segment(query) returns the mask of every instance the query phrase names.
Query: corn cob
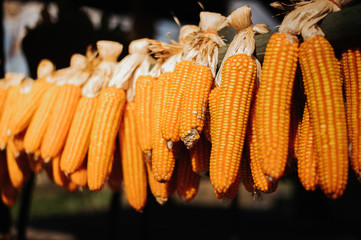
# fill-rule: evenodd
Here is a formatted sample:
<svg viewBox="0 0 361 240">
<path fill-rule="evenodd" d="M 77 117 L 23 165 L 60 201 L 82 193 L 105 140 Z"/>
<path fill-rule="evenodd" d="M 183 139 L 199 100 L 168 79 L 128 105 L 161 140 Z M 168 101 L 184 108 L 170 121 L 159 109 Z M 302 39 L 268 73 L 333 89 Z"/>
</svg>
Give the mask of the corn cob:
<svg viewBox="0 0 361 240">
<path fill-rule="evenodd" d="M 212 136 L 215 132 L 216 128 L 216 122 L 217 106 L 218 97 L 220 92 L 220 88 L 218 87 L 214 87 L 211 91 L 209 95 L 209 103 L 210 121 L 210 131 L 211 139 L 212 141 Z"/>
<path fill-rule="evenodd" d="M 361 53 L 360 48 L 350 48 L 343 51 L 342 54 L 341 65 L 342 63 L 342 71 L 344 78 L 345 83 L 346 103 L 346 111 L 349 142 L 350 146 L 351 144 L 350 161 L 351 165 L 357 176 L 361 177 L 361 123 L 359 119 L 360 114 L 361 110 L 360 106 L 360 92 L 361 88 L 360 84 L 361 72 Z"/>
<path fill-rule="evenodd" d="M 79 101 L 76 108 L 73 120 L 72 121 L 64 148 L 61 156 L 60 165 L 61 169 L 68 174 L 75 172 L 78 168 L 82 166 L 89 148 L 90 139 L 90 135 L 93 124 L 95 114 L 97 107 L 98 97 L 88 97 L 82 96 Z"/>
<path fill-rule="evenodd" d="M 206 137 L 202 134 L 201 133 L 200 139 L 194 146 L 193 148 L 189 150 L 191 161 L 192 171 L 200 175 L 207 175 L 205 174 L 209 172 L 209 162 L 211 150 L 211 146 L 210 142 L 206 140 Z"/>
<path fill-rule="evenodd" d="M 264 61 L 262 67 L 262 72 L 259 89 L 257 94 L 256 113 L 256 136 L 258 144 L 258 150 L 262 164 L 263 172 L 271 179 L 278 179 L 282 177 L 287 161 L 290 120 L 290 109 L 292 92 L 297 65 L 298 49 L 298 40 L 294 37 L 291 41 L 287 40 L 291 37 L 283 33 L 274 33 L 271 37 L 267 45 Z"/>
<path fill-rule="evenodd" d="M 200 180 L 200 175 L 199 175 L 192 170 L 192 165 L 189 151 L 182 146 L 180 150 L 179 157 L 177 161 L 176 172 L 176 190 L 179 197 L 182 201 L 189 201 L 193 199 L 196 195 L 198 191 Z"/>
<path fill-rule="evenodd" d="M 43 160 L 40 156 L 40 150 L 38 150 L 35 154 L 29 155 L 28 154 L 28 158 L 29 166 L 32 172 L 37 174 L 38 173 L 44 168 L 45 164 L 45 162 Z"/>
<path fill-rule="evenodd" d="M 144 153 L 149 155 L 151 151 L 152 147 L 152 116 L 151 118 L 152 110 L 152 96 L 153 86 L 156 79 L 150 75 L 144 76 L 139 76 L 136 82 L 135 97 L 135 108 L 137 132 L 138 139 L 141 149 Z"/>
<path fill-rule="evenodd" d="M 114 150 L 116 137 L 119 129 L 125 102 L 125 94 L 124 90 L 114 87 L 107 87 L 102 89 L 98 98 L 98 106 L 95 115 L 90 137 L 90 141 L 88 155 L 88 186 L 90 190 L 100 190 L 104 185 L 112 162 L 111 162 Z"/>
<path fill-rule="evenodd" d="M 9 144 L 6 149 L 7 164 L 8 168 L 8 172 L 11 183 L 12 184 L 14 188 L 18 189 L 22 188 L 24 183 L 27 181 L 30 176 L 30 167 L 25 155 L 19 156 L 16 158 L 14 155 L 14 149 Z"/>
<path fill-rule="evenodd" d="M 250 163 L 251 162 L 249 141 L 248 140 L 246 144 L 245 144 L 241 159 L 240 174 L 240 180 L 242 184 L 248 192 L 253 193 L 256 191 L 255 187 L 254 176 L 252 173 Z"/>
<path fill-rule="evenodd" d="M 312 135 L 311 126 L 311 121 L 308 107 L 306 102 L 304 109 L 302 121 L 299 125 L 297 133 L 297 137 L 295 151 L 297 162 L 298 177 L 303 187 L 308 191 L 312 191 L 316 189 L 318 183 L 317 176 L 316 165 L 316 161 L 314 151 L 314 140 Z"/>
<path fill-rule="evenodd" d="M 212 184 L 217 192 L 224 194 L 227 190 L 236 179 L 239 169 L 249 112 L 251 100 L 256 78 L 256 63 L 251 57 L 245 54 L 238 54 L 232 56 L 227 59 L 223 66 L 222 73 L 222 82 L 217 104 L 217 113 L 215 121 L 215 134 L 212 133 L 212 147 L 210 161 L 210 177 Z"/>
<path fill-rule="evenodd" d="M 51 177 L 55 184 L 61 187 L 66 187 L 68 184 L 69 180 L 68 178 L 60 168 L 60 155 L 57 156 L 53 158 L 52 159 L 50 163 L 51 165 Z"/>
<path fill-rule="evenodd" d="M 117 138 L 114 153 L 113 165 L 108 179 L 108 184 L 112 191 L 116 192 L 120 192 L 122 187 L 123 179 L 123 173 L 121 161 L 120 147 L 119 138 Z"/>
<path fill-rule="evenodd" d="M 168 200 L 169 197 L 171 197 L 175 190 L 175 183 L 174 178 L 166 182 L 160 182 L 156 180 L 149 163 L 147 163 L 147 169 L 148 183 L 152 194 L 160 205 L 164 205 Z"/>
<path fill-rule="evenodd" d="M 175 158 L 176 146 L 170 150 L 167 146 L 166 140 L 162 137 L 161 128 L 162 113 L 164 113 L 167 107 L 167 104 L 165 96 L 168 84 L 170 83 L 171 79 L 173 73 L 166 72 L 160 75 L 154 84 L 153 95 L 152 118 L 152 157 L 151 164 L 152 174 L 157 180 L 162 182 L 171 180 L 175 165 Z"/>
<path fill-rule="evenodd" d="M 222 199 L 223 201 L 227 202 L 232 199 L 234 199 L 237 195 L 239 190 L 239 186 L 241 177 L 241 169 L 239 169 L 239 171 L 236 176 L 235 180 L 227 190 L 226 192 L 219 192 L 215 191 L 216 196 L 218 199 Z"/>
<path fill-rule="evenodd" d="M 133 102 L 127 102 L 124 114 L 123 123 L 120 129 L 119 133 L 121 158 L 122 163 L 123 175 L 124 187 L 127 199 L 129 203 L 134 209 L 138 211 L 142 211 L 145 206 L 147 198 L 147 182 L 146 167 L 143 158 L 142 150 L 138 144 L 137 134 L 136 119 L 136 104 L 133 100 Z"/>
<path fill-rule="evenodd" d="M 70 182 L 74 183 L 77 186 L 81 188 L 83 188 L 87 186 L 87 161 L 84 161 L 82 165 L 75 171 L 70 174 L 69 176 Z"/>
<path fill-rule="evenodd" d="M 5 104 L 8 92 L 7 89 L 8 87 L 5 81 L 6 80 L 0 80 L 0 120 L 1 118 Z"/>
<path fill-rule="evenodd" d="M 301 44 L 299 56 L 300 62 L 310 115 L 312 133 L 314 138 L 315 154 L 318 178 L 320 187 L 327 196 L 334 199 L 340 197 L 345 189 L 347 183 L 348 173 L 348 145 L 346 119 L 346 115 L 343 101 L 342 84 L 341 86 L 339 67 L 332 47 L 328 41 L 321 35 L 317 35 L 309 39 L 307 39 Z"/>
<path fill-rule="evenodd" d="M 64 146 L 66 139 L 76 108 L 76 107 L 81 95 L 81 87 L 71 84 L 66 84 L 59 87 L 57 98 L 54 104 L 47 129 L 46 129 L 41 145 L 41 156 L 47 163 L 47 159 L 51 159 L 60 154 L 60 152 Z"/>
<path fill-rule="evenodd" d="M 41 100 L 41 102 L 34 115 L 26 131 L 24 138 L 24 146 L 25 150 L 28 154 L 32 154 L 40 148 L 42 140 L 49 122 L 50 117 L 52 112 L 53 106 L 55 103 L 59 90 L 58 86 L 52 86 L 44 95 Z"/>
<path fill-rule="evenodd" d="M 24 142 L 24 138 L 26 131 L 23 131 L 18 134 L 14 136 L 14 135 L 9 137 L 8 141 L 8 145 L 11 146 L 13 153 L 16 158 L 20 156 L 21 154 L 25 153 Z"/>
<path fill-rule="evenodd" d="M 186 83 L 188 80 L 191 69 L 194 65 L 194 61 L 185 60 L 179 63 L 178 63 L 174 70 L 171 80 L 169 82 L 169 89 L 164 95 L 165 100 L 167 104 L 162 115 L 161 126 L 161 130 L 163 138 L 168 142 L 176 142 L 180 140 L 179 131 L 180 111 L 182 98 L 184 93 L 186 89 Z M 171 146 L 171 143 L 167 145 Z"/>
<path fill-rule="evenodd" d="M 3 187 L 1 189 L 1 199 L 4 204 L 9 207 L 14 206 L 18 198 L 19 193 L 17 189 L 12 185 L 8 177 L 6 178 L 6 182 L 3 183 Z"/>
</svg>

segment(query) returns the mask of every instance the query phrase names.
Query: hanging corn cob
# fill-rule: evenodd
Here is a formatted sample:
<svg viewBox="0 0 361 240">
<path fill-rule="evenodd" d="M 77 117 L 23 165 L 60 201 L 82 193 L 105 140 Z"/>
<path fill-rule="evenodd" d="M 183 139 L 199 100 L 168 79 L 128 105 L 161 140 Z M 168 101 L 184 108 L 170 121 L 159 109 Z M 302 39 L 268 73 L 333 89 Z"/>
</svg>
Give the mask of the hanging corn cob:
<svg viewBox="0 0 361 240">
<path fill-rule="evenodd" d="M 339 11 L 343 2 L 335 1 L 318 0 L 297 8 L 294 12 L 300 11 L 309 15 L 305 22 L 301 22 L 301 31 L 304 42 L 300 45 L 299 58 L 310 116 L 312 133 L 314 140 L 316 165 L 319 184 L 324 193 L 329 197 L 334 199 L 340 197 L 343 193 L 347 184 L 348 172 L 348 144 L 346 120 L 346 114 L 344 106 L 343 97 L 342 86 L 340 78 L 340 69 L 332 47 L 325 37 L 321 29 L 317 27 L 317 22 L 323 18 L 330 12 L 335 11 Z"/>
<path fill-rule="evenodd" d="M 119 132 L 121 159 L 123 173 L 124 189 L 129 203 L 134 209 L 138 211 L 142 211 L 145 206 L 147 198 L 147 179 L 145 162 L 144 161 L 142 151 L 138 142 L 136 131 L 137 131 L 136 126 L 135 101 L 126 103 L 123 121 L 122 125 Z"/>
<path fill-rule="evenodd" d="M 81 86 L 88 80 L 91 73 L 92 69 L 87 69 L 85 65 L 81 70 L 75 71 L 68 76 L 69 77 L 65 84 L 63 85 L 58 84 L 58 93 L 55 101 L 53 106 L 51 110 L 52 112 L 50 117 L 49 122 L 43 137 L 41 145 L 41 155 L 45 162 L 46 162 L 50 159 L 60 155 L 65 143 L 68 132 L 78 103 L 81 95 Z"/>
<path fill-rule="evenodd" d="M 209 171 L 209 164 L 211 149 L 211 144 L 202 133 L 198 142 L 194 144 L 194 148 L 193 146 L 189 151 L 191 159 L 191 164 L 193 172 L 194 172 L 200 175 L 205 176 Z"/>
<path fill-rule="evenodd" d="M 245 136 L 253 90 L 256 83 L 257 64 L 252 57 L 255 47 L 254 36 L 256 31 L 263 32 L 267 32 L 269 28 L 265 25 L 259 25 L 253 26 L 251 23 L 251 14 L 249 6 L 244 6 L 233 12 L 228 18 L 228 22 L 239 32 L 235 37 L 228 49 L 219 72 L 221 79 L 216 79 L 216 83 L 220 88 L 217 104 L 216 118 L 214 120 L 214 129 L 213 126 L 213 119 L 211 119 L 211 129 L 212 147 L 210 161 L 210 176 L 211 182 L 215 190 L 219 194 L 227 192 L 228 188 L 234 183 L 239 173 L 240 163 Z"/>
<path fill-rule="evenodd" d="M 360 83 L 361 79 L 361 52 L 360 48 L 348 48 L 342 52 L 342 57 L 341 61 L 342 71 L 344 78 L 345 83 L 346 103 L 347 124 L 348 130 L 349 142 L 351 150 L 350 155 L 350 161 L 351 165 L 357 176 L 361 177 L 361 126 L 360 117 L 361 113 L 360 102 L 361 102 L 360 95 L 361 87 Z"/>
<path fill-rule="evenodd" d="M 129 55 L 120 61 L 115 68 L 112 78 L 107 86 L 101 90 L 98 99 L 98 103 L 91 132 L 88 155 L 88 164 L 87 168 L 88 172 L 88 188 L 95 191 L 99 190 L 104 186 L 107 177 L 111 170 L 116 137 L 118 133 L 126 99 L 125 91 L 132 83 L 131 81 L 135 70 L 147 54 L 147 49 L 148 43 L 147 39 L 140 39 L 132 42 L 129 47 Z M 130 90 L 126 93 L 134 96 L 134 91 Z"/>
<path fill-rule="evenodd" d="M 85 188 L 87 185 L 87 161 L 85 160 L 81 166 L 75 171 L 70 174 L 69 177 L 70 181 L 75 184 L 75 185 L 81 189 Z"/>
<path fill-rule="evenodd" d="M 179 152 L 176 169 L 176 190 L 179 197 L 182 201 L 189 201 L 193 199 L 196 195 L 198 191 L 200 180 L 200 176 L 192 170 L 192 164 L 190 154 L 188 150 L 182 145 Z"/>
<path fill-rule="evenodd" d="M 97 107 L 98 97 L 100 90 L 107 85 L 113 73 L 116 63 L 116 61 L 122 50 L 122 45 L 116 42 L 108 41 L 98 41 L 97 46 L 101 62 L 95 69 L 87 82 L 82 88 L 82 95 L 77 105 L 64 148 L 62 155 L 61 154 L 60 166 L 62 170 L 69 174 L 77 170 L 83 163 L 88 150 L 90 139 L 90 135 Z"/>
<path fill-rule="evenodd" d="M 180 120 L 180 137 L 188 149 L 192 148 L 193 144 L 199 140 L 204 124 L 206 111 L 208 104 L 208 98 L 216 71 L 218 60 L 218 48 L 225 45 L 222 39 L 217 33 L 227 25 L 227 18 L 217 13 L 207 12 L 201 12 L 200 15 L 200 23 L 199 23 L 201 31 L 195 38 L 188 47 L 190 48 L 184 58 L 194 60 L 194 66 L 191 68 L 188 79 L 186 82 L 186 90 L 182 96 Z"/>
<path fill-rule="evenodd" d="M 314 140 L 311 129 L 311 121 L 310 117 L 308 104 L 306 103 L 303 113 L 302 121 L 299 125 L 296 137 L 297 137 L 295 145 L 295 151 L 297 162 L 298 177 L 302 185 L 306 190 L 311 191 L 315 190 L 318 183 L 315 157 L 314 150 Z"/>
<path fill-rule="evenodd" d="M 7 73 L 5 76 L 5 80 L 7 85 L 8 85 L 6 97 L 4 104 L 0 121 L 0 150 L 4 150 L 6 146 L 9 135 L 8 134 L 8 127 L 10 122 L 10 118 L 17 102 L 17 98 L 19 94 L 19 90 L 24 79 L 24 75 L 23 74 L 13 73 Z"/>
<path fill-rule="evenodd" d="M 51 77 L 51 75 L 54 71 L 55 67 L 52 62 L 46 59 L 39 62 L 37 72 L 38 78 L 33 86 L 30 91 L 17 107 L 12 116 L 8 127 L 8 131 L 9 135 L 15 135 L 25 130 L 28 126 L 31 120 L 31 119 L 39 105 L 42 97 L 45 93 L 53 84 L 54 78 Z"/>
<path fill-rule="evenodd" d="M 181 103 L 184 96 L 184 92 L 186 91 L 186 83 L 188 79 L 191 69 L 194 64 L 194 59 L 196 55 L 193 48 L 190 46 L 193 46 L 192 42 L 196 35 L 200 32 L 200 28 L 196 26 L 192 25 L 184 25 L 180 30 L 180 38 L 179 42 L 184 46 L 184 55 L 181 60 L 174 69 L 173 74 L 166 91 L 164 96 L 167 106 L 162 114 L 161 118 L 161 130 L 163 138 L 167 141 L 167 144 L 170 149 L 172 148 L 172 143 L 178 142 L 180 139 L 179 131 L 180 123 L 180 115 Z M 193 47 L 199 47 L 199 43 L 198 45 Z"/>
<path fill-rule="evenodd" d="M 38 149 L 40 150 L 41 145 L 44 135 L 49 123 L 53 107 L 57 98 L 58 93 L 60 88 L 57 84 L 62 85 L 68 80 L 69 74 L 80 69 L 84 66 L 85 62 L 85 58 L 78 54 L 73 54 L 70 67 L 58 70 L 52 75 L 53 80 L 55 84 L 48 89 L 42 96 L 39 104 L 32 117 L 25 134 L 24 141 L 24 147 L 27 154 L 31 155 L 35 153 Z"/>
<path fill-rule="evenodd" d="M 6 149 L 6 153 L 8 172 L 11 183 L 15 189 L 21 189 L 30 176 L 30 167 L 25 155 L 20 155 L 22 156 L 15 157 L 14 152 L 15 150 L 12 145 L 8 145 Z"/>
<path fill-rule="evenodd" d="M 0 120 L 2 115 L 2 114 L 5 104 L 8 91 L 7 90 L 9 86 L 8 87 L 8 82 L 5 80 L 4 79 L 0 79 Z"/>
<path fill-rule="evenodd" d="M 119 140 L 119 136 L 116 140 L 115 148 L 114 153 L 114 158 L 112 168 L 108 178 L 108 184 L 112 191 L 115 192 L 120 192 L 122 188 L 123 181 L 123 177 L 121 160 L 120 145 Z"/>
</svg>

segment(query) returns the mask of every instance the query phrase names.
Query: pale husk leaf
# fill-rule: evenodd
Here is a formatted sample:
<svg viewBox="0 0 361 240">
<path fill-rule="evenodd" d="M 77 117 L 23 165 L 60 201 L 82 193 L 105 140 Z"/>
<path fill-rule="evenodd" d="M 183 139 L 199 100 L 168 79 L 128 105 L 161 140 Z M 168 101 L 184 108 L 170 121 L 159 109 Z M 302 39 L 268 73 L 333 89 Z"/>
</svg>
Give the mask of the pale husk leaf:
<svg viewBox="0 0 361 240">
<path fill-rule="evenodd" d="M 116 62 L 117 58 L 119 57 L 123 49 L 123 45 L 118 42 L 105 40 L 99 40 L 101 41 L 97 41 L 96 46 L 97 44 L 97 51 L 98 49 L 100 59 L 104 61 Z"/>
<path fill-rule="evenodd" d="M 42 59 L 39 63 L 37 69 L 37 78 L 39 79 L 45 77 L 49 75 L 53 72 L 55 71 L 55 65 L 48 59 Z"/>
<path fill-rule="evenodd" d="M 7 72 L 6 74 L 5 72 L 5 81 L 6 81 L 8 86 L 16 86 L 20 85 L 25 78 L 25 75 L 22 73 Z"/>
<path fill-rule="evenodd" d="M 20 90 L 19 88 L 19 93 L 22 94 L 26 94 L 30 92 L 35 82 L 34 79 L 30 78 L 25 78 L 21 85 Z"/>
</svg>

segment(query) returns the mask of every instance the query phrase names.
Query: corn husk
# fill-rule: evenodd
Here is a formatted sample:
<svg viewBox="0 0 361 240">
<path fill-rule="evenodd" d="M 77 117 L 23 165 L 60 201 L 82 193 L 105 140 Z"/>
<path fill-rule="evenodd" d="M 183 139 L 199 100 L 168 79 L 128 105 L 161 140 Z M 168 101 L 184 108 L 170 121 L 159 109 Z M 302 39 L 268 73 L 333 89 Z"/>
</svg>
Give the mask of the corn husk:
<svg viewBox="0 0 361 240">
<path fill-rule="evenodd" d="M 46 59 L 42 59 L 39 63 L 37 69 L 37 78 L 39 79 L 46 78 L 47 81 L 47 76 L 50 76 L 55 70 L 55 66 L 50 60 Z"/>
<path fill-rule="evenodd" d="M 231 56 L 239 54 L 245 54 L 252 57 L 257 62 L 258 77 L 260 77 L 261 64 L 253 55 L 255 48 L 255 41 L 254 36 L 258 33 L 265 33 L 270 31 L 268 25 L 262 24 L 252 25 L 252 20 L 251 9 L 247 4 L 237 9 L 230 14 L 227 18 L 228 25 L 232 27 L 238 31 L 234 38 L 230 44 L 224 57 L 221 64 L 220 69 L 217 74 L 215 81 L 216 86 L 220 87 L 221 83 L 221 70 L 223 67 L 225 61 Z"/>
</svg>

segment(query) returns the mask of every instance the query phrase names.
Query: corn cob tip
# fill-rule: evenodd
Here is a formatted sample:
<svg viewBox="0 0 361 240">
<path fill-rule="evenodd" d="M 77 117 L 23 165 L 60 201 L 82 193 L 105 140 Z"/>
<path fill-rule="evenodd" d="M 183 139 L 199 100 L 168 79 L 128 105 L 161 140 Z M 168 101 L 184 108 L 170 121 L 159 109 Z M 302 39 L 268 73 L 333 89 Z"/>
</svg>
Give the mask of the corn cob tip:
<svg viewBox="0 0 361 240">
<path fill-rule="evenodd" d="M 265 174 L 265 176 L 267 179 L 268 180 L 271 182 L 274 182 L 278 181 L 274 178 L 267 174 Z"/>
<path fill-rule="evenodd" d="M 43 159 L 44 163 L 46 163 L 46 164 L 50 162 L 51 161 L 51 157 L 47 157 Z"/>
<path fill-rule="evenodd" d="M 152 152 L 150 151 L 148 152 L 147 152 L 143 155 L 145 155 L 145 159 L 146 163 L 150 165 L 151 167 L 152 165 Z"/>
<path fill-rule="evenodd" d="M 7 136 L 11 136 L 11 130 L 9 128 L 6 133 L 7 133 Z"/>
<path fill-rule="evenodd" d="M 20 154 L 20 152 L 19 151 L 15 151 L 14 150 L 13 155 L 15 158 L 15 159 L 19 158 Z"/>
<path fill-rule="evenodd" d="M 187 148 L 187 149 L 191 149 L 198 140 L 199 140 L 200 136 L 197 130 L 197 129 L 192 128 L 188 133 L 187 135 L 182 138 L 182 140 Z"/>
<path fill-rule="evenodd" d="M 156 197 L 156 200 L 158 203 L 159 204 L 162 206 L 165 205 L 165 204 L 168 200 L 168 198 L 164 197 Z"/>
<path fill-rule="evenodd" d="M 5 150 L 6 147 L 6 143 L 2 142 L 0 144 L 0 150 Z"/>
<path fill-rule="evenodd" d="M 174 143 L 170 140 L 169 140 L 165 143 L 167 143 L 167 146 L 169 150 L 172 150 L 173 144 Z"/>
</svg>

